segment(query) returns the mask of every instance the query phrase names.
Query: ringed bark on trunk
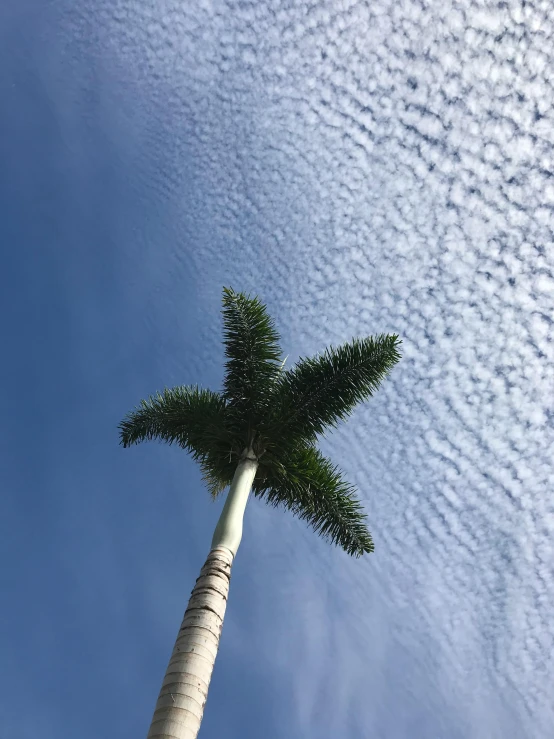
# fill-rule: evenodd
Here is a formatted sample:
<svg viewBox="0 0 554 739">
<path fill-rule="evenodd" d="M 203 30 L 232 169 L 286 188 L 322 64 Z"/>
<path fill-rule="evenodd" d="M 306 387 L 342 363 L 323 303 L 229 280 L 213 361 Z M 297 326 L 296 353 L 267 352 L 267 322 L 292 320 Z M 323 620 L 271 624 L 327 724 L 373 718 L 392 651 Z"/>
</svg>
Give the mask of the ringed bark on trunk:
<svg viewBox="0 0 554 739">
<path fill-rule="evenodd" d="M 189 600 L 160 691 L 147 739 L 196 739 L 200 726 L 214 664 L 217 653 L 226 607 L 233 556 L 229 549 L 218 547 L 210 551 Z"/>
<path fill-rule="evenodd" d="M 251 449 L 245 449 L 238 465 L 224 506 L 214 533 L 211 549 L 190 597 L 162 684 L 154 712 L 147 739 L 196 739 L 201 723 L 210 681 L 217 652 L 226 608 L 233 560 L 241 540 L 244 512 L 253 481 L 258 467 L 258 462 Z"/>
</svg>

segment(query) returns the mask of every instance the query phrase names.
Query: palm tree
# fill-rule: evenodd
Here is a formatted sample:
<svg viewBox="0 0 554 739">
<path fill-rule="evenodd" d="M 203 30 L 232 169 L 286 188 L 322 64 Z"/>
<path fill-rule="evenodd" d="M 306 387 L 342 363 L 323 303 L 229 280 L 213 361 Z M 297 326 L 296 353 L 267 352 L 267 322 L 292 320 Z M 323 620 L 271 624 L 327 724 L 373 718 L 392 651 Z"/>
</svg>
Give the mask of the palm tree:
<svg viewBox="0 0 554 739">
<path fill-rule="evenodd" d="M 300 359 L 294 368 L 284 371 L 278 335 L 264 305 L 257 299 L 223 288 L 223 316 L 226 363 L 222 393 L 187 385 L 168 389 L 144 401 L 119 424 L 121 444 L 126 447 L 145 440 L 156 439 L 178 444 L 199 462 L 206 485 L 214 499 L 230 485 L 229 491 L 212 539 L 211 548 L 192 593 L 164 677 L 147 739 L 196 739 L 199 730 L 217 651 L 226 607 L 232 564 L 241 539 L 243 516 L 250 491 L 273 506 L 284 506 L 309 523 L 318 534 L 356 558 L 375 549 L 362 506 L 336 466 L 316 448 L 317 437 L 349 415 L 356 404 L 371 397 L 392 367 L 400 359 L 398 335 L 382 335 L 354 340 L 314 358 Z"/>
</svg>

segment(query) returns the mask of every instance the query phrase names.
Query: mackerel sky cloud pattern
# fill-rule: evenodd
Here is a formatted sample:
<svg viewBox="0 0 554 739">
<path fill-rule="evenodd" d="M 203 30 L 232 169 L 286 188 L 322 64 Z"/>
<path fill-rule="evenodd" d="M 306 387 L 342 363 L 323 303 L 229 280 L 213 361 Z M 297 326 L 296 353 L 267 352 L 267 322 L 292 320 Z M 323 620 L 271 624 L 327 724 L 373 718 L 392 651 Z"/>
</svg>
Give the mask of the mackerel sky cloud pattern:
<svg viewBox="0 0 554 739">
<path fill-rule="evenodd" d="M 207 206 L 197 203 L 200 220 L 210 215 L 211 255 L 200 249 L 197 262 L 215 266 L 223 243 L 233 243 L 241 269 L 253 269 L 254 280 L 284 310 L 279 319 L 302 356 L 361 332 L 398 331 L 404 340 L 404 358 L 389 386 L 324 448 L 356 481 L 367 504 L 377 543 L 377 554 L 357 569 L 337 557 L 327 560 L 345 603 L 339 620 L 325 609 L 317 587 L 313 592 L 313 613 L 298 630 L 290 664 L 302 736 L 337 736 L 355 714 L 351 736 L 405 736 L 414 719 L 422 722 L 421 736 L 500 737 L 549 736 L 554 729 L 551 688 L 554 681 L 553 475 L 553 226 L 554 187 L 552 81 L 553 20 L 547 3 L 335 2 L 324 3 L 207 3 L 202 11 L 162 2 L 147 25 L 140 21 L 141 5 L 123 4 L 127 20 L 120 39 L 133 35 L 133 52 L 150 48 L 149 73 L 160 75 L 182 117 Z M 306 537 L 306 572 L 317 572 Z M 308 638 L 316 620 L 323 639 Z M 291 582 L 299 603 L 305 590 Z"/>
<path fill-rule="evenodd" d="M 254 502 L 248 510 L 241 564 L 245 585 L 232 589 L 223 639 L 230 672 L 247 644 L 275 693 L 275 737 L 419 739 L 546 739 L 554 735 L 554 469 L 552 464 L 554 375 L 554 18 L 550 2 L 353 1 L 275 2 L 102 0 L 61 19 L 68 45 L 86 44 L 105 81 L 113 78 L 122 100 L 115 140 L 160 163 L 159 175 L 144 185 L 164 208 L 166 244 L 145 246 L 144 257 L 159 276 L 167 269 L 195 275 L 199 338 L 187 359 L 186 378 L 175 358 L 167 356 L 168 382 L 198 382 L 215 387 L 222 360 L 219 310 L 222 284 L 259 295 L 276 320 L 288 364 L 357 335 L 399 333 L 404 357 L 377 395 L 320 446 L 356 485 L 367 509 L 376 552 L 354 562 L 318 540 L 302 523 Z M 177 279 L 160 299 L 166 307 L 179 289 Z M 178 616 L 166 628 L 169 647 Z"/>
</svg>

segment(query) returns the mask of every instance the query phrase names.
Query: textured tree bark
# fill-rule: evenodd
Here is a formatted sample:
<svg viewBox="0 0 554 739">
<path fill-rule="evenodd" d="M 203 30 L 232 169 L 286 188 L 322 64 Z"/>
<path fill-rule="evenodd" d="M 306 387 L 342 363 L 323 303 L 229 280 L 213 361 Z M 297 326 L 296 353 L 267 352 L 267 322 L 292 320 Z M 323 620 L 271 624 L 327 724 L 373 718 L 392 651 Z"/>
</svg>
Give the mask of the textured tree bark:
<svg viewBox="0 0 554 739">
<path fill-rule="evenodd" d="M 224 619 L 228 595 L 232 563 L 241 540 L 243 516 L 248 497 L 258 464 L 249 449 L 239 463 L 212 541 L 212 546 L 190 598 L 162 684 L 147 739 L 196 739 L 199 731 Z"/>
</svg>

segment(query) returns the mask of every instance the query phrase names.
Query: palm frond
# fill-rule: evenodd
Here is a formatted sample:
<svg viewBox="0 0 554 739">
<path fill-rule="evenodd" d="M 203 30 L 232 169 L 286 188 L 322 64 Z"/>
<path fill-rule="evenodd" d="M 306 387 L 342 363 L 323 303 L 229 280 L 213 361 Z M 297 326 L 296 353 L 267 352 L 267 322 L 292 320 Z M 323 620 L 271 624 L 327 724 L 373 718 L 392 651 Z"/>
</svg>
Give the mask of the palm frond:
<svg viewBox="0 0 554 739">
<path fill-rule="evenodd" d="M 267 448 L 284 453 L 299 441 L 314 443 L 318 435 L 323 433 L 326 427 L 335 427 L 350 414 L 357 404 L 370 398 L 378 389 L 382 381 L 401 357 L 397 348 L 401 342 L 396 334 L 355 339 L 336 348 L 327 348 L 323 354 L 312 358 L 300 358 L 296 365 L 278 376 L 271 392 L 269 413 L 259 426 L 260 434 L 265 437 Z"/>
<path fill-rule="evenodd" d="M 272 458 L 271 453 L 265 458 L 259 477 L 255 478 L 253 488 L 254 494 L 274 506 L 283 505 L 311 525 L 316 532 L 329 541 L 342 547 L 348 554 L 359 557 L 374 550 L 372 538 L 366 524 L 366 517 L 361 504 L 354 494 L 355 488 L 344 480 L 338 468 L 314 446 L 302 445 L 290 451 L 285 457 Z"/>
<path fill-rule="evenodd" d="M 248 431 L 254 430 L 261 418 L 267 413 L 269 389 L 279 375 L 279 365 L 281 354 L 279 344 L 280 338 L 265 307 L 258 298 L 253 298 L 224 287 L 223 307 L 224 341 L 226 360 L 223 388 L 223 397 L 242 424 L 242 428 Z"/>
<path fill-rule="evenodd" d="M 195 460 L 200 460 L 223 453 L 232 443 L 232 436 L 227 429 L 228 419 L 225 401 L 219 393 L 193 386 L 178 386 L 153 395 L 146 400 L 141 400 L 140 405 L 130 412 L 119 425 L 120 435 L 120 442 L 125 448 L 146 440 L 158 439 L 171 444 L 175 443 L 192 454 Z"/>
</svg>

